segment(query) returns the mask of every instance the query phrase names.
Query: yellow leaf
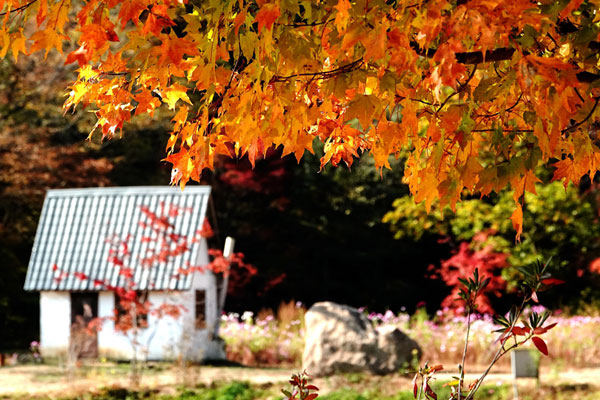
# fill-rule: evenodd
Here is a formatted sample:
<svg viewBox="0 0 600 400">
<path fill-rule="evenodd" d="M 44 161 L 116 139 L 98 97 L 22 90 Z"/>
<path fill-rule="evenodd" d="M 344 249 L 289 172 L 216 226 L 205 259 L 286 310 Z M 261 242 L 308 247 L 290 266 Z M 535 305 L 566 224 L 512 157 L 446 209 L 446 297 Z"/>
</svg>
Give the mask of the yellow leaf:
<svg viewBox="0 0 600 400">
<path fill-rule="evenodd" d="M 23 33 L 23 29 L 18 30 L 20 31 L 11 35 L 12 46 L 11 47 L 12 55 L 17 63 L 19 53 L 23 53 L 23 54 L 27 55 L 26 43 L 26 39 Z"/>
<path fill-rule="evenodd" d="M 91 79 L 95 78 L 99 75 L 98 71 L 94 70 L 92 66 L 88 64 L 78 69 L 79 80 L 88 81 Z"/>
<path fill-rule="evenodd" d="M 421 171 L 420 176 L 421 177 L 420 181 L 417 186 L 410 189 L 414 192 L 414 197 L 415 203 L 420 203 L 421 201 L 425 201 L 425 206 L 428 213 L 430 212 L 433 201 L 439 197 L 437 186 L 438 182 L 436 174 L 425 171 Z"/>
<path fill-rule="evenodd" d="M 44 58 L 47 58 L 49 51 L 53 48 L 57 49 L 62 55 L 63 51 L 62 48 L 63 44 L 63 40 L 69 40 L 64 35 L 60 34 L 55 29 L 50 28 L 40 31 L 35 32 L 31 37 L 34 42 L 30 50 L 30 54 L 40 50 L 45 49 L 45 54 Z"/>
<path fill-rule="evenodd" d="M 350 121 L 357 117 L 364 131 L 373 123 L 374 114 L 379 103 L 378 99 L 374 96 L 362 95 L 358 95 L 349 105 L 345 114 L 345 120 Z"/>
<path fill-rule="evenodd" d="M 163 102 L 168 104 L 169 109 L 174 110 L 176 104 L 179 99 L 191 105 L 191 101 L 187 95 L 187 87 L 177 84 L 173 84 L 173 85 L 166 89 L 163 93 Z"/>
<path fill-rule="evenodd" d="M 0 50 L 0 58 L 4 58 L 10 48 L 10 37 L 7 31 L 3 30 L 1 31 L 0 32 L 0 41 L 1 45 Z"/>
</svg>

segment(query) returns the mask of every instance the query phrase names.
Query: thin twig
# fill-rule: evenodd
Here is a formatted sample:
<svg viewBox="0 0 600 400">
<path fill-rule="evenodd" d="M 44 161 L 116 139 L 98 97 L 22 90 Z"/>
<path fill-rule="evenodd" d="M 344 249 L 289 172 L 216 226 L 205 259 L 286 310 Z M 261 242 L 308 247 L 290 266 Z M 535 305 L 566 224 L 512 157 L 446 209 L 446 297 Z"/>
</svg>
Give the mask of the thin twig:
<svg viewBox="0 0 600 400">
<path fill-rule="evenodd" d="M 465 363 L 468 346 L 469 337 L 470 329 L 470 324 L 471 310 L 469 306 L 467 316 L 467 327 L 464 347 L 462 356 L 461 367 L 458 386 L 458 400 L 461 400 L 462 390 L 462 386 L 464 379 Z"/>
<path fill-rule="evenodd" d="M 522 91 L 515 103 L 511 106 L 504 110 L 504 112 L 508 112 L 515 108 L 518 104 L 522 98 L 523 94 Z M 500 114 L 500 112 L 498 112 L 491 114 L 475 115 L 474 117 L 486 118 L 490 118 L 496 116 Z"/>
<path fill-rule="evenodd" d="M 593 106 L 591 110 L 585 118 L 579 122 L 563 130 L 562 133 L 566 133 L 571 131 L 575 129 L 580 126 L 588 120 L 594 112 L 597 107 L 599 100 L 600 102 L 600 97 L 597 97 Z"/>
<path fill-rule="evenodd" d="M 581 101 L 585 103 L 585 100 L 576 87 L 574 87 L 574 90 L 579 98 L 580 98 Z"/>
<path fill-rule="evenodd" d="M 0 16 L 3 16 L 12 13 L 18 12 L 23 10 L 27 8 L 36 2 L 37 2 L 37 0 L 33 0 L 28 3 L 24 5 L 14 9 L 4 12 L 0 13 Z"/>
<path fill-rule="evenodd" d="M 297 23 L 285 24 L 281 24 L 284 26 L 295 27 L 293 28 L 300 27 L 312 27 L 321 25 L 326 24 L 330 22 L 334 21 L 334 19 L 327 19 L 329 20 L 319 21 L 321 22 L 303 23 Z"/>
<path fill-rule="evenodd" d="M 507 353 L 505 352 L 509 350 L 513 347 L 508 349 L 504 349 L 504 343 L 500 340 L 501 344 L 500 348 L 499 348 L 487 369 L 485 370 L 476 382 L 475 386 L 471 389 L 467 396 L 464 400 L 472 400 L 475 394 L 481 385 L 483 381 L 500 357 Z M 514 319 L 506 332 L 511 332 L 517 323 L 526 303 L 528 299 L 527 297 L 524 297 L 521 306 L 519 307 Z"/>
<path fill-rule="evenodd" d="M 435 112 L 436 115 L 446 104 L 451 98 L 460 93 L 464 90 L 470 81 L 474 76 L 475 73 L 477 69 L 477 65 L 475 65 L 472 71 L 466 81 L 460 85 L 458 89 L 444 100 Z"/>
<path fill-rule="evenodd" d="M 359 68 L 363 64 L 363 60 L 364 59 L 360 58 L 350 63 L 343 65 L 335 69 L 327 71 L 322 71 L 302 73 L 293 74 L 288 76 L 273 76 L 270 82 L 282 82 L 290 79 L 295 77 L 308 76 L 315 77 L 319 79 L 328 79 L 333 77 L 337 75 L 337 74 L 350 72 Z"/>
</svg>

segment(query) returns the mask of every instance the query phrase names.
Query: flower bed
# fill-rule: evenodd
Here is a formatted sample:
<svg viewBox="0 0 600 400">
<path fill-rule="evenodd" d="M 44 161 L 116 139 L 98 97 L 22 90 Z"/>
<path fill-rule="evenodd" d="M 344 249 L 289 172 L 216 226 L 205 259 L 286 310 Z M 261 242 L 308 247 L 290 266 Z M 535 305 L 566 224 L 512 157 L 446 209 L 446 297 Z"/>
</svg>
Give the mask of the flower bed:
<svg viewBox="0 0 600 400">
<path fill-rule="evenodd" d="M 221 333 L 225 340 L 228 358 L 246 365 L 275 366 L 273 365 L 300 366 L 303 347 L 303 320 L 304 308 L 297 303 L 296 318 L 277 318 L 270 314 L 256 317 L 251 313 L 223 315 Z M 391 310 L 384 313 L 370 313 L 366 314 L 377 328 L 381 328 L 393 325 L 417 340 L 423 350 L 423 360 L 450 365 L 456 364 L 461 357 L 466 329 L 466 318 L 462 317 L 443 318 L 447 313 L 440 310 L 434 318 L 429 318 L 423 310 L 411 316 L 405 313 L 394 314 Z M 563 316 L 559 315 L 552 316 L 550 321 L 559 324 L 543 336 L 550 350 L 549 361 L 575 367 L 600 367 L 600 316 Z M 492 332 L 499 328 L 489 315 L 481 315 L 472 320 L 467 363 L 478 365 L 486 365 L 497 347 L 493 345 L 499 334 Z M 508 358 L 503 364 L 508 367 Z"/>
</svg>

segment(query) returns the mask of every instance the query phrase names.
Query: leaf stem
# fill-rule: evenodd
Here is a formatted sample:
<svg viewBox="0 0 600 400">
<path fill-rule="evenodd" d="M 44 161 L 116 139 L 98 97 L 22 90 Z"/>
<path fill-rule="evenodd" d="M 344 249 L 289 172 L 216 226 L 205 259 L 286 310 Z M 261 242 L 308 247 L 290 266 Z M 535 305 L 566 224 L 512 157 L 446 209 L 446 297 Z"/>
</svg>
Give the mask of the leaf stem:
<svg viewBox="0 0 600 400">
<path fill-rule="evenodd" d="M 467 327 L 465 340 L 461 364 L 461 369 L 459 377 L 458 390 L 458 400 L 461 400 L 462 390 L 462 386 L 464 379 L 465 363 L 468 346 L 470 330 L 470 325 L 471 309 L 469 306 L 467 316 Z"/>
</svg>

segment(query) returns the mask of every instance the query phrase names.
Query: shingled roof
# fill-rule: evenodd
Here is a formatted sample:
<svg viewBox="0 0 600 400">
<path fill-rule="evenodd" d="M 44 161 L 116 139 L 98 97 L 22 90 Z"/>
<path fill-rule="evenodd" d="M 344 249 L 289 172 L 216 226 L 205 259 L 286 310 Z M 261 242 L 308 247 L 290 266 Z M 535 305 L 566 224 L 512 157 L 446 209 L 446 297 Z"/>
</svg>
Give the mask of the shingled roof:
<svg viewBox="0 0 600 400">
<path fill-rule="evenodd" d="M 130 256 L 128 264 L 134 271 L 134 280 L 138 290 L 185 290 L 191 287 L 192 274 L 176 274 L 179 269 L 197 263 L 201 241 L 189 242 L 189 250 L 169 261 L 156 263 L 150 267 L 144 267 L 134 260 L 140 260 L 143 254 L 147 254 L 149 242 L 142 239 L 152 237 L 152 230 L 143 223 L 149 217 L 141 210 L 146 210 L 158 215 L 173 207 L 186 212 L 172 213 L 169 217 L 175 233 L 189 237 L 197 235 L 203 224 L 210 195 L 210 186 L 187 186 L 183 192 L 177 187 L 152 186 L 148 187 L 122 187 L 49 190 L 44 203 L 33 247 L 24 288 L 31 291 L 62 290 L 101 290 L 97 282 L 102 281 L 116 287 L 123 287 L 124 278 L 119 274 L 119 268 L 108 262 L 110 245 L 107 239 L 130 236 Z"/>
</svg>

